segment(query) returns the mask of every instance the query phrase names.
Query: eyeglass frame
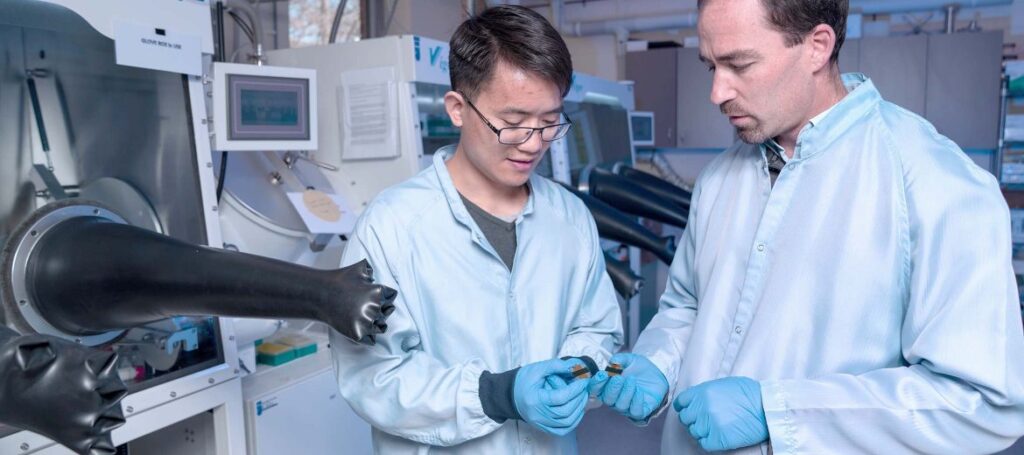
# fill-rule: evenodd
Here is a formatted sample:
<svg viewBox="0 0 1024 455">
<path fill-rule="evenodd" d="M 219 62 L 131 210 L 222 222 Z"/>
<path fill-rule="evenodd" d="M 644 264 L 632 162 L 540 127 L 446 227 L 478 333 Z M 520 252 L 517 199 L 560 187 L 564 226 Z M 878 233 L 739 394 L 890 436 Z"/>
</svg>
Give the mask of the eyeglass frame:
<svg viewBox="0 0 1024 455">
<path fill-rule="evenodd" d="M 470 101 L 468 96 L 460 91 L 458 92 L 466 102 L 480 118 L 491 131 L 496 134 L 499 143 L 506 145 L 520 145 L 529 141 L 532 137 L 534 133 L 539 131 L 541 134 L 541 140 L 548 143 L 556 141 L 565 137 L 572 128 L 574 124 L 567 114 L 563 111 L 559 113 L 565 118 L 566 122 L 554 124 L 542 127 L 523 127 L 519 126 L 511 127 L 498 128 L 494 126 L 474 104 Z M 527 129 L 531 130 L 523 141 L 515 143 L 507 143 L 501 141 L 501 132 L 504 130 L 511 130 L 513 129 Z M 563 126 L 567 126 L 565 132 L 560 136 L 551 140 L 544 140 L 543 130 L 550 128 L 557 128 Z"/>
</svg>

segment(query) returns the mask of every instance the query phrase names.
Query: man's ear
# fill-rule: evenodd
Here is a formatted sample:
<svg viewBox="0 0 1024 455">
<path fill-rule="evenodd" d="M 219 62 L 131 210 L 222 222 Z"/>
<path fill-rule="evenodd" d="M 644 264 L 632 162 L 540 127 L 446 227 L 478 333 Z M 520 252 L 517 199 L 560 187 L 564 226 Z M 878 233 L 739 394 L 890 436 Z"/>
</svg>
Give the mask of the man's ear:
<svg viewBox="0 0 1024 455">
<path fill-rule="evenodd" d="M 463 114 L 466 102 L 460 93 L 453 91 L 448 91 L 444 97 L 445 108 L 453 125 L 461 128 L 463 125 Z"/>
<path fill-rule="evenodd" d="M 831 59 L 832 52 L 835 47 L 837 38 L 833 28 L 825 24 L 818 24 L 808 35 L 805 42 L 809 47 L 811 68 L 813 72 L 817 72 L 823 69 L 827 69 Z"/>
</svg>

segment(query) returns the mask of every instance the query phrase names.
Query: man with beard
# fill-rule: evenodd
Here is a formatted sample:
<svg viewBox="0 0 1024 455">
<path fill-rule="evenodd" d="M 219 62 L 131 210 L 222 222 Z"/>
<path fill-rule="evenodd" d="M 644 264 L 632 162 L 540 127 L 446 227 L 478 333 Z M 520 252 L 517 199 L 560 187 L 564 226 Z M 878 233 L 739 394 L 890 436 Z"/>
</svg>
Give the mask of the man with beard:
<svg viewBox="0 0 1024 455">
<path fill-rule="evenodd" d="M 671 267 L 671 277 L 658 312 L 631 352 L 611 358 L 625 367 L 622 376 L 597 375 L 592 385 L 605 403 L 641 424 L 661 409 L 672 407 L 663 436 L 663 453 L 735 450 L 744 453 L 986 453 L 1004 449 L 1024 433 L 1024 337 L 1012 266 L 1009 212 L 996 181 L 925 120 L 882 99 L 871 80 L 860 74 L 840 75 L 837 60 L 844 39 L 848 2 L 844 0 L 699 0 L 700 57 L 714 74 L 710 100 L 721 107 L 742 139 L 707 166 L 696 183 L 687 231 Z"/>
</svg>

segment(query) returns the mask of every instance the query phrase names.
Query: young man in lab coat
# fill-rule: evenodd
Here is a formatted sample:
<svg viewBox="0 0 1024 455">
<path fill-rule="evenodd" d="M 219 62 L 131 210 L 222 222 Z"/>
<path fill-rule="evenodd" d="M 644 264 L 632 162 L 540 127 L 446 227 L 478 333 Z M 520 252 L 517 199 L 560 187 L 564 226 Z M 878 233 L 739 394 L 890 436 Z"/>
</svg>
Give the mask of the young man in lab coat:
<svg viewBox="0 0 1024 455">
<path fill-rule="evenodd" d="M 627 366 L 619 378 L 594 378 L 602 400 L 636 422 L 644 422 L 661 407 L 671 408 L 663 434 L 662 453 L 735 450 L 739 453 L 904 453 L 991 453 L 1011 445 L 1024 431 L 1024 337 L 1011 261 L 1010 219 L 997 181 L 921 117 L 883 100 L 869 78 L 861 74 L 840 75 L 837 59 L 844 37 L 848 3 L 840 0 L 700 0 L 698 27 L 701 57 L 714 74 L 711 101 L 718 105 L 743 139 L 709 164 L 696 183 L 687 231 L 671 267 L 671 277 L 657 315 L 641 335 L 633 352 L 611 359 Z"/>
<path fill-rule="evenodd" d="M 355 411 L 373 426 L 373 442 L 377 453 L 573 453 L 577 449 L 573 431 L 583 414 L 588 397 L 588 380 L 573 380 L 569 374 L 573 366 L 602 366 L 621 343 L 621 322 L 617 300 L 607 274 L 594 221 L 582 202 L 563 188 L 533 172 L 552 141 L 564 136 L 572 125 L 562 112 L 563 98 L 569 89 L 573 70 L 568 50 L 555 29 L 541 16 L 527 8 L 500 5 L 466 21 L 453 33 L 449 55 L 452 90 L 445 95 L 445 106 L 454 125 L 461 128 L 459 143 L 436 151 L 432 166 L 405 182 L 382 192 L 366 209 L 347 245 L 342 266 L 368 258 L 378 282 L 399 290 L 387 332 L 377 337 L 377 345 L 366 349 L 334 335 L 331 345 L 341 393 Z"/>
</svg>

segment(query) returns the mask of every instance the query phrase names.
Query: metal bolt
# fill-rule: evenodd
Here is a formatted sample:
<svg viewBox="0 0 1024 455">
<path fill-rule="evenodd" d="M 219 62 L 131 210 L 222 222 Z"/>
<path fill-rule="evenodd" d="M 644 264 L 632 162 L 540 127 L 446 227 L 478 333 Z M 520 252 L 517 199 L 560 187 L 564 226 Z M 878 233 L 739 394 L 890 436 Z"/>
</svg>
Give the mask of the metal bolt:
<svg viewBox="0 0 1024 455">
<path fill-rule="evenodd" d="M 20 445 L 20 449 L 23 451 L 28 451 L 30 447 L 28 443 L 23 443 Z"/>
<path fill-rule="evenodd" d="M 83 343 L 82 342 L 82 339 L 80 338 L 75 338 L 75 342 L 79 344 Z"/>
<path fill-rule="evenodd" d="M 235 340 L 235 336 L 234 335 L 230 335 L 229 337 L 229 341 L 233 341 Z"/>
<path fill-rule="evenodd" d="M 134 408 L 132 406 L 128 406 L 124 409 L 129 413 L 133 413 L 134 412 Z"/>
<path fill-rule="evenodd" d="M 173 398 L 175 398 L 177 396 L 176 392 L 172 391 L 170 393 L 170 397 Z"/>
<path fill-rule="evenodd" d="M 209 384 L 213 384 L 215 383 L 215 379 L 213 378 L 209 378 L 208 381 Z"/>
<path fill-rule="evenodd" d="M 207 162 L 206 165 L 207 168 L 212 168 L 213 166 L 212 162 Z"/>
<path fill-rule="evenodd" d="M 27 301 L 23 299 L 19 301 L 19 304 L 23 306 L 27 304 Z"/>
<path fill-rule="evenodd" d="M 239 375 L 240 370 L 236 368 L 236 369 L 233 370 L 233 373 L 237 375 L 238 373 Z"/>
<path fill-rule="evenodd" d="M 218 206 L 213 206 L 212 205 L 211 210 L 215 212 L 218 211 Z"/>
<path fill-rule="evenodd" d="M 33 230 L 29 232 L 31 236 L 35 236 L 37 235 L 37 231 Z"/>
</svg>

